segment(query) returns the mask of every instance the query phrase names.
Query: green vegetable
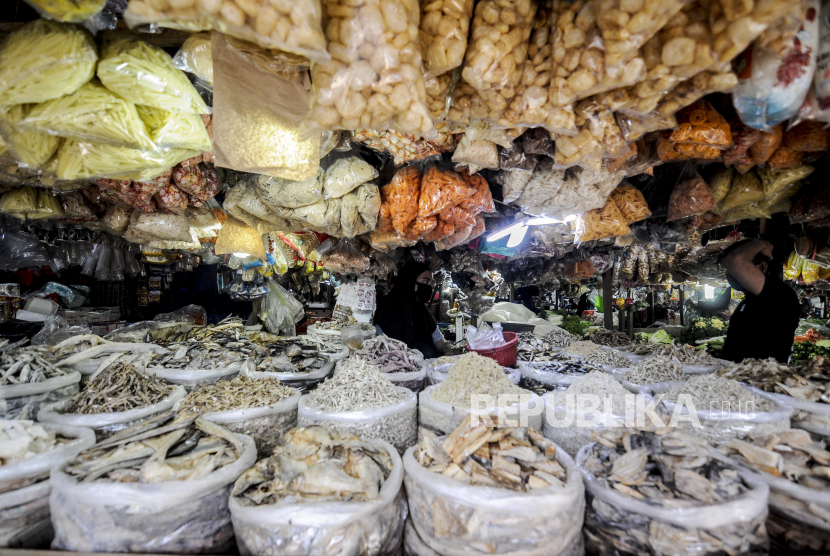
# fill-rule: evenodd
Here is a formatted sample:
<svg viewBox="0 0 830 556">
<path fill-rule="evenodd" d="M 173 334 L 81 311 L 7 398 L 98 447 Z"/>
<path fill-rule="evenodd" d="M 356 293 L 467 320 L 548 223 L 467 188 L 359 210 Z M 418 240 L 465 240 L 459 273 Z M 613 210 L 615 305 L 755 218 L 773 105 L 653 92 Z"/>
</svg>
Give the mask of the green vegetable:
<svg viewBox="0 0 830 556">
<path fill-rule="evenodd" d="M 562 328 L 577 337 L 582 337 L 587 329 L 593 324 L 587 321 L 583 321 L 577 316 L 572 315 L 564 318 L 561 327 Z"/>
<path fill-rule="evenodd" d="M 830 340 L 821 340 L 816 342 L 816 346 L 819 347 L 826 348 L 830 348 Z"/>
<path fill-rule="evenodd" d="M 664 330 L 660 330 L 651 335 L 647 343 L 654 344 L 668 344 L 672 343 L 672 337 Z"/>
</svg>

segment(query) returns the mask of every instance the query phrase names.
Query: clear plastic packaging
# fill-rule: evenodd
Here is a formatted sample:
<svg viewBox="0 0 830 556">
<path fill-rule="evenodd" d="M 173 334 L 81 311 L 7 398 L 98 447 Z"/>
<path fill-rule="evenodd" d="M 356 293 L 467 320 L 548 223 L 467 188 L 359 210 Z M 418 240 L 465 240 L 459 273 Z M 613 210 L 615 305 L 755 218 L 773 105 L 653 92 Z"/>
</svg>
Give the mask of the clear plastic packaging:
<svg viewBox="0 0 830 556">
<path fill-rule="evenodd" d="M 94 76 L 97 59 L 97 52 L 91 36 L 80 28 L 45 20 L 35 20 L 10 34 L 0 47 L 0 105 L 7 106 L 20 104 L 45 102 L 72 93 Z"/>
<path fill-rule="evenodd" d="M 391 182 L 380 189 L 383 202 L 388 205 L 393 228 L 399 233 L 404 233 L 418 215 L 421 186 L 421 175 L 417 166 L 411 165 L 397 171 Z"/>
<path fill-rule="evenodd" d="M 443 167 L 437 163 L 428 165 L 421 178 L 418 217 L 424 218 L 436 215 L 449 208 L 456 205 L 475 194 L 477 190 L 471 187 L 463 175 Z"/>
<path fill-rule="evenodd" d="M 0 113 L 0 136 L 8 149 L 8 153 L 17 161 L 32 168 L 40 168 L 48 162 L 57 149 L 60 141 L 58 137 L 43 133 L 22 130 L 18 124 L 24 119 L 31 109 L 33 105 L 15 105 L 17 106 L 5 107 Z"/>
<path fill-rule="evenodd" d="M 669 200 L 667 221 L 676 220 L 697 214 L 702 214 L 716 207 L 715 202 L 710 189 L 693 165 L 687 163 L 678 180 L 672 192 Z"/>
<path fill-rule="evenodd" d="M 211 50 L 211 43 L 210 34 L 206 33 L 198 33 L 188 37 L 172 60 L 174 67 L 192 74 L 202 81 L 208 84 L 212 87 L 213 83 L 213 64 Z"/>
<path fill-rule="evenodd" d="M 552 556 L 576 556 L 583 553 L 582 526 L 584 511 L 584 487 L 577 467 L 571 458 L 561 449 L 555 449 L 555 458 L 567 473 L 567 481 L 562 487 L 542 488 L 523 494 L 503 488 L 465 484 L 422 467 L 413 455 L 415 448 L 411 448 L 404 456 L 405 482 L 412 522 L 419 538 L 430 549 L 439 554 L 458 556 L 471 553 L 518 554 L 548 554 Z"/>
<path fill-rule="evenodd" d="M 192 240 L 189 223 L 184 215 L 173 214 L 153 213 L 146 214 L 137 212 L 133 212 L 130 218 L 130 228 L 137 233 L 146 235 L 159 240 L 168 241 L 181 241 L 186 242 Z"/>
<path fill-rule="evenodd" d="M 209 164 L 196 164 L 198 165 L 187 166 L 181 165 L 174 168 L 172 174 L 172 179 L 176 186 L 186 193 L 204 201 L 214 198 L 221 188 L 221 179 L 215 167 Z"/>
<path fill-rule="evenodd" d="M 176 214 L 182 214 L 186 211 L 188 204 L 188 199 L 186 194 L 173 184 L 169 184 L 161 187 L 155 195 L 155 199 L 160 209 Z"/>
<path fill-rule="evenodd" d="M 460 141 L 452 156 L 452 162 L 460 166 L 467 166 L 470 172 L 475 172 L 482 168 L 491 169 L 498 169 L 500 166 L 499 153 L 497 145 L 491 141 L 484 139 L 471 139 L 466 133 Z"/>
<path fill-rule="evenodd" d="M 253 42 L 265 48 L 285 51 L 304 56 L 316 62 L 322 62 L 330 59 L 326 49 L 326 38 L 323 34 L 321 23 L 323 13 L 320 0 L 311 0 L 294 3 L 286 2 L 274 3 L 234 0 L 223 4 L 199 3 L 195 6 L 191 4 L 160 4 L 151 0 L 132 0 L 124 17 L 131 27 L 154 23 L 164 27 L 194 31 L 215 29 L 226 35 Z"/>
<path fill-rule="evenodd" d="M 770 200 L 800 180 L 805 178 L 811 174 L 815 169 L 811 166 L 804 165 L 799 167 L 778 170 L 764 169 L 758 169 L 757 174 L 761 181 L 765 198 Z"/>
<path fill-rule="evenodd" d="M 323 187 L 323 199 L 335 198 L 339 198 L 350 192 L 354 189 L 363 184 L 377 178 L 379 175 L 378 171 L 361 158 L 352 156 L 347 158 L 342 158 L 335 161 L 326 171 Z"/>
<path fill-rule="evenodd" d="M 228 504 L 229 495 L 233 482 L 257 461 L 254 440 L 244 435 L 235 435 L 242 448 L 237 460 L 199 479 L 155 483 L 79 482 L 59 468 L 52 471 L 50 505 L 55 534 L 54 547 L 64 550 L 96 552 L 157 551 L 176 553 L 226 553 L 232 548 L 233 530 Z"/>
<path fill-rule="evenodd" d="M 825 123 L 817 121 L 805 121 L 789 129 L 784 133 L 783 140 L 783 144 L 794 151 L 807 152 L 821 152 L 830 149 L 830 137 L 825 127 Z"/>
<path fill-rule="evenodd" d="M 417 442 L 418 430 L 418 398 L 414 392 L 406 390 L 407 399 L 390 407 L 363 409 L 365 410 L 334 413 L 328 413 L 309 407 L 306 403 L 305 397 L 301 398 L 298 407 L 298 426 L 323 425 L 357 435 L 365 439 L 380 439 L 392 445 L 398 453 L 402 453 Z"/>
<path fill-rule="evenodd" d="M 302 304 L 294 298 L 292 294 L 270 278 L 266 283 L 268 293 L 262 306 L 263 310 L 260 316 L 264 321 L 269 332 L 274 334 L 295 335 L 295 324 L 301 320 L 305 314 Z"/>
<path fill-rule="evenodd" d="M 724 149 L 732 145 L 732 134 L 728 123 L 707 101 L 699 101 L 679 111 L 676 116 L 678 129 L 672 131 L 669 140 L 674 143 L 708 146 Z"/>
<path fill-rule="evenodd" d="M 647 218 L 652 215 L 648 205 L 641 191 L 626 181 L 618 186 L 611 194 L 610 198 L 616 205 L 627 224 L 631 224 Z"/>
<path fill-rule="evenodd" d="M 749 153 L 754 164 L 758 166 L 764 166 L 781 144 L 783 139 L 783 124 L 774 126 L 768 131 L 761 131 L 761 137 L 749 148 Z"/>
<path fill-rule="evenodd" d="M 310 112 L 303 123 L 303 135 L 330 129 L 391 129 L 427 138 L 435 133 L 431 115 L 426 105 L 426 93 L 421 66 L 421 54 L 417 27 L 420 13 L 417 2 L 400 0 L 369 0 L 362 5 L 359 11 L 346 0 L 324 0 L 326 19 L 324 23 L 331 61 L 314 65 L 311 70 L 312 88 Z"/>
<path fill-rule="evenodd" d="M 420 37 L 427 79 L 449 72 L 462 64 L 467 48 L 467 39 L 469 32 L 470 20 L 473 13 L 474 0 L 443 0 L 437 1 L 421 0 L 420 5 L 421 10 L 420 23 Z"/>
<path fill-rule="evenodd" d="M 160 151 L 140 150 L 94 142 L 66 139 L 58 150 L 56 175 L 60 178 L 68 180 L 102 178 L 143 181 L 152 179 L 167 171 L 180 162 L 194 156 L 194 151 L 179 149 L 165 149 Z"/>
<path fill-rule="evenodd" d="M 427 158 L 455 148 L 455 136 L 444 133 L 438 133 L 439 141 L 430 141 L 392 130 L 388 130 L 380 132 L 376 130 L 359 129 L 352 132 L 352 139 L 365 145 L 374 150 L 391 154 L 394 158 L 394 165 L 400 166 L 406 163 Z M 445 77 L 441 75 L 438 79 Z"/>
<path fill-rule="evenodd" d="M 27 0 L 27 3 L 31 5 L 42 17 L 68 23 L 82 23 L 100 13 L 105 7 L 107 0 Z"/>
<path fill-rule="evenodd" d="M 669 22 L 671 18 L 681 10 L 687 4 L 689 0 L 670 0 L 663 2 L 628 2 L 624 0 L 597 0 L 595 8 L 597 15 L 597 23 L 606 42 L 605 46 L 607 63 L 613 64 L 637 54 L 639 48 Z"/>
<path fill-rule="evenodd" d="M 173 112 L 158 108 L 143 106 L 137 106 L 137 111 L 145 125 L 152 140 L 159 148 L 179 148 L 202 152 L 212 150 L 212 144 L 204 123 L 199 115 L 185 112 Z"/>
<path fill-rule="evenodd" d="M 743 175 L 739 174 L 734 177 L 730 188 L 726 196 L 720 204 L 720 208 L 724 210 L 729 210 L 763 200 L 766 196 L 759 177 L 753 172 L 749 172 Z"/>
<path fill-rule="evenodd" d="M 631 231 L 613 199 L 609 199 L 603 208 L 590 210 L 579 216 L 574 222 L 574 242 L 578 243 L 611 237 L 617 237 L 627 235 Z"/>
<path fill-rule="evenodd" d="M 276 546 L 280 555 L 291 556 L 305 556 L 313 554 L 337 554 L 341 556 L 359 556 L 365 554 L 387 555 L 396 553 L 400 547 L 407 510 L 402 484 L 404 472 L 401 459 L 390 444 L 382 440 L 364 440 L 368 444 L 386 451 L 392 460 L 393 469 L 381 487 L 377 498 L 364 502 L 329 502 L 243 506 L 232 496 L 229 503 L 239 551 L 243 556 L 267 556 L 273 554 Z"/>
<path fill-rule="evenodd" d="M 318 202 L 323 198 L 323 186 L 325 173 L 322 169 L 314 177 L 301 181 L 295 181 L 261 175 L 253 178 L 257 193 L 261 196 L 263 202 L 269 205 L 290 208 L 297 208 Z M 240 184 L 234 187 L 240 187 Z"/>
</svg>

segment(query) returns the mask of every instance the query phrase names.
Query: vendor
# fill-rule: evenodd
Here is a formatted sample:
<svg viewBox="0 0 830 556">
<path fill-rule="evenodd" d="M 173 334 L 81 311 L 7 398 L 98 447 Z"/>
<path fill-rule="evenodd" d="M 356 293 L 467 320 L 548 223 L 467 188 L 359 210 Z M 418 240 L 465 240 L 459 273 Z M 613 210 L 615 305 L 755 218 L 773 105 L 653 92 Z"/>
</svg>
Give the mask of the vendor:
<svg viewBox="0 0 830 556">
<path fill-rule="evenodd" d="M 796 293 L 772 272 L 772 243 L 759 239 L 736 242 L 724 251 L 723 263 L 726 269 L 726 278 L 732 288 L 745 293 L 745 298 L 737 307 L 731 318 L 722 354 L 722 358 L 739 363 L 746 358 L 765 359 L 772 357 L 782 363 L 787 363 L 792 349 L 794 333 L 799 321 L 800 307 Z"/>
<path fill-rule="evenodd" d="M 589 310 L 595 310 L 595 306 L 591 299 L 591 295 L 594 289 L 589 287 L 585 289 L 584 293 L 580 296 L 577 308 L 577 316 L 581 317 L 584 311 Z"/>
<path fill-rule="evenodd" d="M 404 265 L 394 282 L 394 286 L 390 294 L 379 299 L 375 317 L 375 323 L 381 333 L 406 343 L 409 348 L 418 350 L 428 359 L 457 353 L 451 349 L 438 328 L 436 320 L 425 305 L 432 299 L 435 285 L 432 273 L 427 264 L 411 261 Z"/>
</svg>

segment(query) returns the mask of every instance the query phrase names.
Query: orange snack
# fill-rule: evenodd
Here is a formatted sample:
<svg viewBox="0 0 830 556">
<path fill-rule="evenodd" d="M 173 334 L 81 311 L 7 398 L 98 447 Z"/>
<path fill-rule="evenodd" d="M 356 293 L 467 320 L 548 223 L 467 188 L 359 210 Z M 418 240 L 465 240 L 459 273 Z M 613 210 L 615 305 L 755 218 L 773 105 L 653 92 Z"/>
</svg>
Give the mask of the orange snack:
<svg viewBox="0 0 830 556">
<path fill-rule="evenodd" d="M 489 185 L 485 179 L 478 174 L 474 174 L 468 177 L 468 184 L 477 191 L 471 196 L 461 202 L 458 206 L 474 214 L 481 212 L 491 213 L 495 211 L 494 202 L 490 190 Z"/>
<path fill-rule="evenodd" d="M 421 178 L 417 166 L 408 166 L 399 170 L 388 185 L 384 186 L 385 198 L 390 205 L 393 228 L 399 233 L 403 233 L 407 227 L 418 215 L 418 205 L 421 183 Z"/>
<path fill-rule="evenodd" d="M 453 222 L 442 219 L 438 216 L 436 227 L 422 238 L 426 241 L 437 241 L 449 236 L 454 232 L 455 228 Z"/>
<path fill-rule="evenodd" d="M 468 239 L 468 240 L 472 240 L 482 235 L 485 231 L 485 220 L 481 215 L 477 215 L 475 219 L 476 221 L 475 225 L 472 230 Z"/>
<path fill-rule="evenodd" d="M 476 214 L 461 207 L 461 205 L 456 206 L 450 207 L 441 213 L 440 218 L 450 221 L 452 221 L 455 227 L 466 226 L 474 226 Z"/>
<path fill-rule="evenodd" d="M 394 229 L 392 221 L 391 211 L 391 207 L 389 203 L 385 201 L 382 201 L 377 222 L 375 229 L 378 233 L 383 233 L 391 231 Z M 382 197 L 385 197 L 384 192 L 385 187 L 380 189 Z"/>
<path fill-rule="evenodd" d="M 783 137 L 783 123 L 772 128 L 770 132 L 761 132 L 760 138 L 750 147 L 749 152 L 754 163 L 759 166 L 763 166 L 771 157 L 781 144 Z"/>
<path fill-rule="evenodd" d="M 728 123 L 708 102 L 701 100 L 679 111 L 676 116 L 679 128 L 672 132 L 669 139 L 674 143 L 688 143 L 713 147 L 726 148 L 732 144 L 732 133 Z"/>
<path fill-rule="evenodd" d="M 780 145 L 772 155 L 767 162 L 766 167 L 772 170 L 801 166 L 803 163 L 803 152 L 796 151 L 784 145 Z"/>
<path fill-rule="evenodd" d="M 785 132 L 783 138 L 783 143 L 789 148 L 795 151 L 806 152 L 821 152 L 830 149 L 830 136 L 825 128 L 825 123 L 818 121 L 805 121 Z"/>
<path fill-rule="evenodd" d="M 651 216 L 651 212 L 645 199 L 641 191 L 629 183 L 624 181 L 612 192 L 610 198 L 615 203 L 626 223 L 629 224 L 642 220 Z"/>
<path fill-rule="evenodd" d="M 584 213 L 576 219 L 574 233 L 575 235 L 574 242 L 577 243 L 611 237 L 621 236 L 630 233 L 630 229 L 614 201 L 609 199 L 603 208 L 590 210 Z"/>
<path fill-rule="evenodd" d="M 410 241 L 416 241 L 428 234 L 438 226 L 438 219 L 435 215 L 430 217 L 422 218 L 418 217 L 408 226 L 403 235 Z"/>
<path fill-rule="evenodd" d="M 449 207 L 456 205 L 476 193 L 476 189 L 470 187 L 464 176 L 452 170 L 442 168 L 437 165 L 432 165 L 425 172 L 421 180 L 421 192 L 417 215 L 423 217 L 437 215 Z"/>
<path fill-rule="evenodd" d="M 690 143 L 672 143 L 669 139 L 672 132 L 666 131 L 659 139 L 657 145 L 657 154 L 661 161 L 666 162 L 689 160 L 717 160 L 721 158 L 722 151 L 719 147 L 707 146 Z"/>
</svg>

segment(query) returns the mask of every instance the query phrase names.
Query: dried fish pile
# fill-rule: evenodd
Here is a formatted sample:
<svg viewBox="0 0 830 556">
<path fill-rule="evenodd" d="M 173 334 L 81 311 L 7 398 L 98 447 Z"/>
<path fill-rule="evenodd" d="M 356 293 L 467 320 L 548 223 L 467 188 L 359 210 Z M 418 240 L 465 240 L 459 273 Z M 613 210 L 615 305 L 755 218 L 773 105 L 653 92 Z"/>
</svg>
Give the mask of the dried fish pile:
<svg viewBox="0 0 830 556">
<path fill-rule="evenodd" d="M 223 427 L 200 418 L 196 415 L 176 415 L 172 412 L 166 412 L 123 430 L 82 452 L 64 468 L 64 472 L 83 483 L 93 482 L 154 483 L 200 479 L 219 469 L 236 461 L 244 449 L 239 438 Z"/>
<path fill-rule="evenodd" d="M 584 532 L 587 552 L 605 554 L 703 555 L 708 554 L 766 554 L 768 542 L 764 528 L 766 513 L 766 490 L 756 490 L 755 483 L 741 475 L 738 470 L 713 456 L 713 451 L 705 440 L 674 430 L 665 434 L 650 432 L 599 435 L 597 443 L 581 452 L 577 462 L 586 478 L 587 494 Z M 614 496 L 622 494 L 627 499 L 624 503 Z"/>
<path fill-rule="evenodd" d="M 656 355 L 666 357 L 675 358 L 684 365 L 691 366 L 711 366 L 720 367 L 723 365 L 715 359 L 704 349 L 696 349 L 690 346 L 679 344 L 675 342 L 671 344 L 645 344 L 633 347 L 632 353 L 639 355 Z"/>
<path fill-rule="evenodd" d="M 13 348 L 0 352 L 0 386 L 19 384 L 27 384 L 43 382 L 49 379 L 67 374 L 68 370 L 55 367 L 49 360 L 49 350 L 43 347 L 29 346 L 25 347 Z"/>
<path fill-rule="evenodd" d="M 630 351 L 631 354 L 640 356 L 661 355 L 665 348 L 665 344 L 656 344 L 645 343 L 641 344 L 637 344 L 633 345 Z"/>
<path fill-rule="evenodd" d="M 208 385 L 189 393 L 183 400 L 178 410 L 181 413 L 195 413 L 199 414 L 265 406 L 278 402 L 295 394 L 296 390 L 282 384 L 276 379 L 271 378 L 253 379 L 246 376 L 238 376 L 231 380 Z"/>
<path fill-rule="evenodd" d="M 449 370 L 447 379 L 433 389 L 430 396 L 437 401 L 465 408 L 472 407 L 471 395 L 476 394 L 490 395 L 495 399 L 502 395 L 507 394 L 521 395 L 530 393 L 510 382 L 503 370 L 493 359 L 483 357 L 476 353 L 472 352 L 461 356 L 458 360 Z"/>
<path fill-rule="evenodd" d="M 254 350 L 246 347 L 240 341 L 239 346 L 228 347 L 211 342 L 192 339 L 183 343 L 170 343 L 165 346 L 169 349 L 170 353 L 153 355 L 148 362 L 148 367 L 161 367 L 169 369 L 194 370 L 205 370 L 224 369 L 233 364 L 239 364 L 252 356 Z"/>
<path fill-rule="evenodd" d="M 586 357 L 598 351 L 606 351 L 603 348 L 589 340 L 585 340 L 581 341 L 574 341 L 567 347 L 566 352 L 570 354 Z"/>
<path fill-rule="evenodd" d="M 665 382 L 684 381 L 690 377 L 683 372 L 683 367 L 676 359 L 663 356 L 653 356 L 639 362 L 623 375 L 624 380 L 637 385 L 645 385 Z"/>
<path fill-rule="evenodd" d="M 350 357 L 363 360 L 370 364 L 377 366 L 381 373 L 400 373 L 417 372 L 421 370 L 421 363 L 414 352 L 409 349 L 405 343 L 383 335 L 367 339 L 363 343 L 362 348 L 354 352 Z"/>
<path fill-rule="evenodd" d="M 41 425 L 29 420 L 9 420 L 1 419 L 0 424 L 0 466 L 10 465 L 54 449 L 59 442 L 55 432 L 45 430 Z"/>
<path fill-rule="evenodd" d="M 740 363 L 736 363 L 717 371 L 717 375 L 746 383 L 767 392 L 783 394 L 801 400 L 811 402 L 830 403 L 830 395 L 827 379 L 823 373 L 814 373 L 806 366 L 797 371 L 791 367 L 781 364 L 777 360 L 770 358 L 766 360 L 746 359 Z"/>
<path fill-rule="evenodd" d="M 667 391 L 663 399 L 673 403 L 679 403 L 680 395 L 687 395 L 696 408 L 707 410 L 712 407 L 729 407 L 732 411 L 740 413 L 753 411 L 762 412 L 769 412 L 779 407 L 774 402 L 757 395 L 742 387 L 737 381 L 713 375 L 703 375 L 692 378 L 683 384 L 675 386 Z"/>
<path fill-rule="evenodd" d="M 236 481 L 232 493 L 244 507 L 283 503 L 299 503 L 332 501 L 345 502 L 359 501 L 363 502 L 376 499 L 384 482 L 392 471 L 392 460 L 389 454 L 377 447 L 363 441 L 360 437 L 319 426 L 295 428 L 287 433 L 282 444 L 276 447 L 272 456 L 259 461 Z"/>
<path fill-rule="evenodd" d="M 830 499 L 827 495 L 830 490 L 830 454 L 827 450 L 826 440 L 814 441 L 808 431 L 791 429 L 746 441 L 732 439 L 721 449 L 731 458 L 761 473 L 761 477 L 770 487 L 770 514 L 767 521 L 767 528 L 770 535 L 772 552 L 783 552 L 787 551 L 825 553 L 830 549 Z M 816 496 L 824 497 L 824 501 L 820 503 Z"/>
<path fill-rule="evenodd" d="M 84 334 L 71 337 L 49 348 L 50 357 L 54 360 L 60 360 L 99 345 L 106 344 L 111 342 L 95 334 Z"/>
<path fill-rule="evenodd" d="M 327 356 L 321 353 L 320 348 L 313 342 L 299 338 L 286 339 L 273 340 L 263 344 L 261 348 L 266 351 L 265 355 L 257 358 L 256 370 L 261 372 L 282 373 L 311 373 L 324 368 L 330 363 Z"/>
<path fill-rule="evenodd" d="M 554 486 L 562 488 L 567 480 L 566 470 L 554 458 L 556 446 L 533 429 L 496 428 L 482 424 L 476 427 L 471 427 L 469 414 L 458 428 L 449 435 L 438 437 L 426 437 L 417 445 L 414 456 L 419 464 L 431 472 L 440 474 L 466 484 L 510 489 L 517 492 L 528 492 L 532 490 Z"/>
<path fill-rule="evenodd" d="M 83 391 L 74 397 L 65 413 L 92 414 L 120 412 L 156 404 L 170 394 L 173 389 L 162 380 L 147 376 L 139 372 L 137 368 L 131 365 L 119 362 L 110 366 L 101 372 L 91 381 L 86 384 Z"/>
<path fill-rule="evenodd" d="M 555 330 L 543 336 L 538 336 L 531 332 L 524 332 L 519 334 L 518 349 L 518 360 L 527 362 L 548 361 L 555 357 L 561 350 L 561 348 L 569 345 L 576 338 L 564 330 Z"/>
<path fill-rule="evenodd" d="M 338 331 L 347 326 L 358 326 L 363 332 L 375 332 L 375 326 L 369 323 L 359 322 L 350 317 L 349 321 L 341 321 L 335 320 L 323 322 L 318 322 L 314 324 L 315 328 L 319 330 Z"/>
<path fill-rule="evenodd" d="M 599 365 L 604 365 L 615 368 L 627 368 L 631 366 L 631 361 L 627 358 L 612 350 L 604 349 L 601 350 L 593 351 L 584 358 L 587 362 Z"/>
<path fill-rule="evenodd" d="M 613 347 L 622 347 L 631 345 L 631 341 L 625 333 L 618 331 L 603 329 L 599 329 L 590 333 L 589 338 L 591 341 L 597 344 Z"/>
<path fill-rule="evenodd" d="M 575 377 L 582 376 L 593 371 L 600 371 L 601 369 L 593 364 L 564 355 L 559 354 L 551 361 L 528 364 L 522 368 L 522 375 L 520 386 L 541 396 L 550 391 L 557 389 L 565 389 Z"/>
</svg>

